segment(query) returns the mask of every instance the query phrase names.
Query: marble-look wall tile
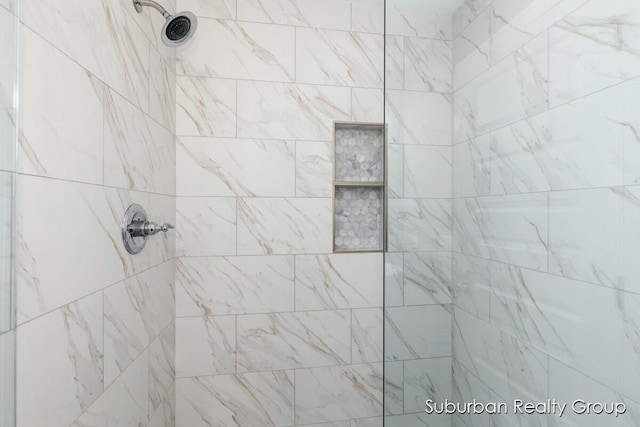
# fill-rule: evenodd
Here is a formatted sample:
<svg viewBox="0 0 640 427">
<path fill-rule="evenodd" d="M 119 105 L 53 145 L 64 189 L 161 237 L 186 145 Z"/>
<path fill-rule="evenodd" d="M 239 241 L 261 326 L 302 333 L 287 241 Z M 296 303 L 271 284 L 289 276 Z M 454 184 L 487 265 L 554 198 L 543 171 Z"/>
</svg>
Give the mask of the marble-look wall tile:
<svg viewBox="0 0 640 427">
<path fill-rule="evenodd" d="M 18 192 L 23 195 L 17 202 L 16 292 L 19 303 L 17 316 L 19 324 L 124 279 L 134 271 L 134 263 L 145 262 L 131 259 L 122 246 L 119 234 L 119 225 L 124 209 L 119 208 L 118 202 L 99 187 L 30 176 L 21 175 L 18 180 Z M 75 251 L 51 251 L 52 246 L 62 241 L 69 247 L 85 247 L 87 241 L 92 243 L 84 252 L 80 263 Z M 69 233 L 69 230 L 82 230 L 82 233 Z M 47 214 L 47 220 L 43 221 L 42 212 Z M 118 206 L 116 215 L 114 206 Z"/>
<path fill-rule="evenodd" d="M 492 164 L 491 141 L 488 136 L 482 136 L 472 140 L 460 143 L 454 146 L 452 151 L 453 163 L 453 193 L 454 197 L 460 197 L 481 196 L 491 194 L 491 180 Z"/>
<path fill-rule="evenodd" d="M 250 138 L 265 138 L 331 141 L 333 134 L 333 122 L 338 121 L 348 121 L 351 116 L 351 89 L 346 87 L 341 87 L 298 85 L 262 82 L 238 81 L 238 136 Z"/>
<path fill-rule="evenodd" d="M 397 36 L 386 34 L 385 37 L 385 90 L 394 90 L 392 89 L 400 90 L 404 89 L 405 69 L 405 59 L 404 50 L 405 44 L 404 42 L 405 38 L 401 36 Z"/>
<path fill-rule="evenodd" d="M 156 410 L 161 408 L 164 403 L 167 394 L 174 383 L 176 376 L 176 333 L 175 322 L 172 322 L 150 345 L 148 350 L 149 354 L 148 397 L 149 412 L 148 416 L 151 417 Z"/>
<path fill-rule="evenodd" d="M 225 19 L 236 19 L 237 0 L 177 0 L 177 10 L 188 10 L 201 17 Z"/>
<path fill-rule="evenodd" d="M 634 132 L 640 122 L 628 112 L 635 110 L 639 102 L 631 94 L 638 90 L 640 81 L 631 81 L 610 90 L 592 95 L 516 123 L 488 135 L 491 140 L 491 177 L 493 194 L 558 190 L 612 186 L 623 184 L 623 171 L 625 167 L 630 171 L 634 169 L 632 157 L 627 160 L 627 154 L 632 156 L 633 150 L 638 143 Z"/>
<path fill-rule="evenodd" d="M 21 2 L 20 15 L 22 22 L 30 28 L 122 95 L 145 111 L 148 107 L 149 95 L 149 55 L 150 43 L 144 32 L 129 13 L 125 10 L 130 4 L 105 0 L 90 2 L 79 0 L 54 0 L 43 3 L 38 0 L 26 0 Z"/>
<path fill-rule="evenodd" d="M 589 0 L 494 0 L 492 4 L 493 9 L 492 26 L 491 32 L 492 36 L 491 57 L 494 64 L 551 26 L 557 21 Z"/>
<path fill-rule="evenodd" d="M 405 153 L 404 148 L 404 144 L 391 144 L 387 144 L 387 194 L 388 198 L 404 198 L 404 168 L 405 162 L 404 157 Z"/>
<path fill-rule="evenodd" d="M 331 252 L 331 215 L 331 199 L 293 198 L 247 198 L 238 200 L 238 254 L 249 255 L 323 253 Z"/>
<path fill-rule="evenodd" d="M 637 401 L 640 400 L 640 392 L 636 385 L 638 380 L 640 380 L 640 296 L 636 294 L 624 293 L 622 297 L 624 306 L 624 334 L 623 357 L 623 382 L 621 391 L 626 395 Z"/>
<path fill-rule="evenodd" d="M 453 291 L 455 298 L 455 303 L 456 307 L 466 311 L 472 315 L 489 322 L 490 314 L 491 288 L 490 279 L 490 262 L 484 259 L 457 253 L 453 253 L 452 262 Z"/>
<path fill-rule="evenodd" d="M 294 80 L 295 60 L 295 31 L 293 27 L 268 25 L 227 20 L 203 18 L 199 20 L 198 35 L 177 51 L 177 75 L 239 79 L 249 79 L 290 82 Z"/>
<path fill-rule="evenodd" d="M 174 230 L 169 232 L 156 235 L 154 239 L 149 239 L 145 248 L 149 256 L 149 265 L 154 266 L 173 259 L 176 253 L 176 232 Z M 152 219 L 161 224 L 165 223 L 176 224 L 176 198 L 172 196 L 149 194 L 149 207 L 148 214 Z M 121 215 L 117 211 L 114 215 Z M 132 257 L 141 256 L 139 254 Z M 122 209 L 126 209 L 125 205 Z"/>
<path fill-rule="evenodd" d="M 351 420 L 351 422 L 350 426 L 353 427 L 383 427 L 383 418 L 381 417 L 374 417 L 372 418 L 366 418 Z"/>
<path fill-rule="evenodd" d="M 82 68 L 25 26 L 21 26 L 20 92 L 19 151 L 17 170 L 23 173 L 34 174 L 97 184 L 102 184 L 103 112 L 104 85 L 94 75 Z M 43 66 L 50 72 L 44 73 Z"/>
<path fill-rule="evenodd" d="M 452 92 L 452 74 L 453 70 L 452 57 L 452 46 L 451 42 L 438 40 L 424 39 L 407 37 L 404 41 L 404 89 L 411 90 L 446 93 Z"/>
<path fill-rule="evenodd" d="M 394 4 L 389 4 L 386 10 L 386 30 L 388 34 L 434 39 L 451 40 L 452 32 L 451 11 L 447 10 L 447 6 L 439 7 L 434 3 L 426 5 L 408 2 L 397 2 Z"/>
<path fill-rule="evenodd" d="M 404 301 L 406 305 L 451 304 L 454 292 L 452 280 L 452 265 L 451 254 L 447 252 L 411 252 L 404 254 Z"/>
<path fill-rule="evenodd" d="M 325 367 L 309 369 L 296 370 L 295 381 L 296 424 L 306 424 L 382 415 L 383 386 L 382 363 L 357 365 Z M 344 396 L 348 396 L 349 403 L 345 405 Z"/>
<path fill-rule="evenodd" d="M 519 119 L 549 109 L 549 70 L 548 39 L 545 32 L 510 55 L 477 78 L 457 91 L 454 102 L 454 142 L 462 142 Z M 498 98 L 502 102 L 493 102 Z"/>
<path fill-rule="evenodd" d="M 491 401 L 491 392 L 488 386 L 481 381 L 474 375 L 456 360 L 454 358 L 453 365 L 452 388 L 452 398 L 454 402 L 471 402 L 475 399 L 477 401 L 485 404 Z M 489 414 L 457 414 L 453 418 L 452 423 L 454 427 L 491 427 L 491 419 Z"/>
<path fill-rule="evenodd" d="M 550 74 L 551 105 L 554 106 L 616 84 L 640 75 L 640 57 L 638 53 L 640 46 L 638 35 L 638 23 L 640 23 L 640 5 L 632 0 L 622 0 L 612 4 L 596 0 L 588 2 L 559 21 L 549 30 L 550 61 Z"/>
<path fill-rule="evenodd" d="M 296 81 L 301 83 L 324 84 L 378 88 L 383 88 L 384 62 L 384 37 L 379 35 L 351 32 L 298 28 L 296 32 Z"/>
<path fill-rule="evenodd" d="M 42 425 L 43 419 L 50 427 L 67 427 L 103 393 L 103 348 L 102 293 L 97 293 L 18 327 L 17 336 L 16 357 L 19 361 L 16 372 L 17 384 L 17 427 L 27 427 Z"/>
<path fill-rule="evenodd" d="M 175 412 L 175 382 L 164 397 L 161 404 L 152 415 L 149 420 L 147 427 L 176 427 Z"/>
<path fill-rule="evenodd" d="M 631 426 L 636 425 L 640 422 L 639 404 L 631 400 L 614 389 L 607 387 L 581 372 L 575 370 L 573 366 L 550 359 L 550 378 L 549 391 L 550 395 L 562 402 L 573 402 L 577 397 L 587 402 L 607 402 L 608 406 L 612 403 L 620 402 L 626 404 L 627 409 L 626 413 L 619 416 L 602 414 L 577 414 L 568 408 L 562 418 L 554 417 L 550 419 L 549 427 L 566 427 L 579 425 L 589 427 L 601 426 L 603 422 L 613 427 Z"/>
<path fill-rule="evenodd" d="M 236 198 L 224 197 L 178 197 L 176 204 L 176 235 L 177 241 L 176 256 L 213 256 L 236 255 Z"/>
<path fill-rule="evenodd" d="M 173 262 L 169 262 L 149 270 L 104 290 L 104 346 L 105 384 L 109 385 L 127 368 L 172 321 L 174 301 Z"/>
<path fill-rule="evenodd" d="M 384 358 L 383 343 L 384 324 L 382 308 L 370 308 L 368 309 L 358 309 L 352 310 L 351 329 L 352 327 L 351 350 L 351 364 L 363 363 L 382 362 Z"/>
<path fill-rule="evenodd" d="M 510 401 L 514 399 L 521 399 L 529 401 L 542 401 L 547 397 L 548 379 L 548 355 L 488 323 L 481 321 L 462 310 L 456 310 L 453 331 L 453 341 L 454 353 L 457 361 L 501 397 Z"/>
<path fill-rule="evenodd" d="M 375 253 L 367 254 L 346 254 L 312 255 L 296 256 L 295 272 L 296 280 L 296 310 L 313 310 L 379 307 L 383 306 L 383 255 Z"/>
<path fill-rule="evenodd" d="M 108 90 L 105 95 L 104 140 L 104 185 L 137 190 L 169 194 L 175 193 L 175 155 L 175 136 L 133 105 L 113 91 Z"/>
<path fill-rule="evenodd" d="M 403 173 L 404 177 L 403 194 L 405 198 L 450 198 L 452 194 L 452 147 L 438 147 L 414 145 L 404 145 L 404 162 Z"/>
<path fill-rule="evenodd" d="M 404 413 L 417 413 L 425 411 L 425 400 L 431 399 L 435 402 L 442 402 L 446 399 L 452 400 L 452 357 L 441 358 L 410 360 L 404 362 Z M 438 424 L 439 418 L 445 418 L 441 415 L 435 414 L 431 414 L 431 418 L 435 418 L 434 424 Z"/>
<path fill-rule="evenodd" d="M 202 138 L 190 138 L 182 137 L 177 145 L 177 192 L 179 196 L 232 196 L 255 197 L 295 196 L 296 183 L 296 154 L 295 143 L 291 141 Z"/>
<path fill-rule="evenodd" d="M 443 94 L 420 92 L 413 92 L 393 90 L 386 90 L 386 119 L 388 126 L 388 138 L 390 143 L 403 144 L 448 145 L 452 145 L 452 109 L 450 96 Z"/>
<path fill-rule="evenodd" d="M 384 120 L 384 91 L 380 89 L 360 88 L 353 87 L 352 90 L 352 120 L 356 122 L 371 123 L 382 123 Z"/>
<path fill-rule="evenodd" d="M 384 416 L 404 414 L 404 365 L 402 361 L 386 361 L 384 364 L 384 388 L 383 392 L 384 396 Z"/>
<path fill-rule="evenodd" d="M 437 305 L 425 306 L 395 307 L 385 309 L 385 360 L 409 360 L 425 358 L 451 356 L 451 306 Z"/>
<path fill-rule="evenodd" d="M 459 89 L 479 75 L 490 68 L 491 64 L 491 57 L 490 53 L 491 45 L 491 20 L 492 12 L 491 8 L 487 8 L 453 40 L 453 81 L 455 89 Z"/>
<path fill-rule="evenodd" d="M 636 186 L 629 186 L 624 189 L 623 222 L 623 233 L 622 242 L 623 248 L 622 252 L 623 260 L 623 266 L 624 290 L 640 294 L 640 265 L 635 260 L 636 255 L 640 249 L 640 187 Z"/>
<path fill-rule="evenodd" d="M 148 357 L 145 353 L 135 361 L 96 401 L 93 405 L 71 424 L 71 427 L 113 427 L 122 425 L 137 426 L 146 425 L 148 420 L 148 387 L 147 380 L 149 364 Z"/>
<path fill-rule="evenodd" d="M 176 319 L 176 378 L 236 373 L 236 316 L 205 316 L 203 317 L 185 317 Z"/>
<path fill-rule="evenodd" d="M 484 10 L 493 0 L 465 0 L 454 13 L 452 19 L 453 36 L 458 37 L 462 31 L 468 27 Z"/>
<path fill-rule="evenodd" d="M 384 0 L 351 0 L 351 31 L 380 34 L 384 34 L 385 18 L 385 7 Z"/>
<path fill-rule="evenodd" d="M 445 251 L 451 249 L 451 201 L 446 199 L 390 199 L 388 203 L 389 230 L 388 243 L 390 251 Z"/>
<path fill-rule="evenodd" d="M 619 390 L 622 385 L 622 349 L 624 332 L 623 314 L 621 308 L 621 296 L 618 291 L 608 288 L 571 280 L 553 275 L 496 263 L 491 264 L 491 276 L 493 293 L 491 303 L 491 323 L 508 333 L 582 372 L 588 372 L 594 379 Z M 594 346 L 594 336 L 599 344 Z M 610 362 L 603 365 L 602 360 Z"/>
<path fill-rule="evenodd" d="M 332 197 L 333 193 L 333 145 L 329 142 L 301 141 L 297 141 L 295 146 L 296 162 L 296 174 L 295 178 L 296 190 L 296 197 Z M 282 167 L 282 163 L 278 163 L 278 169 Z"/>
<path fill-rule="evenodd" d="M 384 304 L 386 307 L 403 306 L 404 289 L 404 253 L 385 252 L 384 257 Z"/>
<path fill-rule="evenodd" d="M 180 317 L 189 316 L 218 315 L 292 311 L 294 306 L 294 259 L 289 256 L 270 256 L 252 257 L 245 256 L 241 257 L 209 258 L 204 257 L 190 258 L 180 258 L 176 265 L 176 314 Z"/>
<path fill-rule="evenodd" d="M 297 313 L 265 314 L 238 316 L 237 333 L 237 360 L 238 372 L 255 372 L 320 366 L 349 364 L 351 357 L 350 311 L 320 311 Z"/>
<path fill-rule="evenodd" d="M 267 425 L 278 427 L 290 426 L 294 424 L 294 371 L 275 371 L 273 372 L 186 378 L 178 379 L 176 383 L 176 426 L 203 427 L 214 425 L 224 427 L 230 426 L 259 427 Z"/>
<path fill-rule="evenodd" d="M 150 84 L 149 115 L 169 131 L 174 133 L 176 122 L 176 88 L 175 59 L 168 63 L 156 50 L 150 49 Z"/>
<path fill-rule="evenodd" d="M 608 189 L 581 190 L 562 192 L 551 192 L 549 196 L 549 272 L 575 279 L 583 280 L 621 290 L 623 286 L 623 225 L 625 194 L 621 189 L 615 188 Z"/>
<path fill-rule="evenodd" d="M 16 362 L 15 357 L 15 341 L 16 335 L 15 330 L 8 330 L 0 334 L 0 361 L 2 368 L 3 375 L 0 379 L 0 394 L 2 397 L 2 403 L 0 403 L 0 424 L 11 426 L 16 426 L 15 417 L 16 400 L 15 367 Z M 0 9 L 0 16 L 3 12 Z"/>
<path fill-rule="evenodd" d="M 195 77 L 177 76 L 176 81 L 176 134 L 187 136 L 203 136 L 232 137 L 236 136 L 236 117 L 237 99 L 236 82 L 233 80 L 217 79 L 205 77 Z"/>
<path fill-rule="evenodd" d="M 546 271 L 548 254 L 548 205 L 547 194 L 541 193 L 533 194 L 457 199 L 453 201 L 454 218 L 453 222 L 454 250 L 462 253 L 535 269 Z"/>
<path fill-rule="evenodd" d="M 346 0 L 328 0 L 321 3 L 303 0 L 238 0 L 238 19 L 250 21 L 280 24 L 301 27 L 324 28 L 350 31 L 350 2 Z"/>
</svg>

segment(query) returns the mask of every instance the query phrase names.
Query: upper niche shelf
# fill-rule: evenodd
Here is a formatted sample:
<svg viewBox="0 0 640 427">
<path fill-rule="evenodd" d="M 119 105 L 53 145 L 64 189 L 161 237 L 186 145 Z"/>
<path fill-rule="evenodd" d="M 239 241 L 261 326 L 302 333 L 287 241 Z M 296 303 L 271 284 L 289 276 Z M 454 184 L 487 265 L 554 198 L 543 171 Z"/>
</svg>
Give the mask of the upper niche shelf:
<svg viewBox="0 0 640 427">
<path fill-rule="evenodd" d="M 358 184 L 373 183 L 383 186 L 384 178 L 384 126 L 376 125 L 342 124 L 336 124 L 335 137 L 335 176 L 336 186 L 340 183 Z"/>
</svg>

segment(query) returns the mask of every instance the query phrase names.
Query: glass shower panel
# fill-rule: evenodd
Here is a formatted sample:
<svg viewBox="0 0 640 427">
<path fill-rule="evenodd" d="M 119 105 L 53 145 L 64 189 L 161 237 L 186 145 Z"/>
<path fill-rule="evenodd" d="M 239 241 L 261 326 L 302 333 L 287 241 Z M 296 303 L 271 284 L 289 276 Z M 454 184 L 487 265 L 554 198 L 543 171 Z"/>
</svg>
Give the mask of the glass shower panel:
<svg viewBox="0 0 640 427">
<path fill-rule="evenodd" d="M 0 0 L 0 427 L 13 427 L 15 423 L 14 409 L 15 405 L 15 328 L 13 296 L 13 245 L 15 149 L 16 139 L 17 37 L 17 3 L 12 0 Z"/>
<path fill-rule="evenodd" d="M 385 123 L 388 127 L 388 247 L 385 257 L 385 426 L 414 427 L 418 425 L 452 425 L 449 418 L 425 413 L 425 400 L 452 399 L 452 230 L 451 196 L 452 190 L 452 96 L 453 31 L 452 14 L 461 1 L 444 1 L 386 0 L 386 35 Z"/>
</svg>

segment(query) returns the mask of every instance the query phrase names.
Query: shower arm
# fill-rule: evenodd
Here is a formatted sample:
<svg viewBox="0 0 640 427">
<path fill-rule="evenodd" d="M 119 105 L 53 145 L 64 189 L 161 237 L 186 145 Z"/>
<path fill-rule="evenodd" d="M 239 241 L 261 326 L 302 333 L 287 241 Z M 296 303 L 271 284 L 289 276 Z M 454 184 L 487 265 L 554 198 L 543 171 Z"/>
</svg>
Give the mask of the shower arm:
<svg viewBox="0 0 640 427">
<path fill-rule="evenodd" d="M 155 9 L 163 15 L 167 20 L 171 15 L 165 8 L 155 1 L 151 0 L 133 0 L 134 5 L 137 11 L 141 14 L 143 6 L 151 7 Z"/>
</svg>

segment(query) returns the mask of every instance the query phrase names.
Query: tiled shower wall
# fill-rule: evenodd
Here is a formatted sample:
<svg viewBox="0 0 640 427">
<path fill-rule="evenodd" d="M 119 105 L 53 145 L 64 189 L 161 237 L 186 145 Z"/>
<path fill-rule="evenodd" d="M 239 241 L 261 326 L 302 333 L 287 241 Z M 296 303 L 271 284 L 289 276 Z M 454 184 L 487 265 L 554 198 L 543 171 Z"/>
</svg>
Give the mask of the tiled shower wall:
<svg viewBox="0 0 640 427">
<path fill-rule="evenodd" d="M 197 37 L 177 52 L 177 249 L 176 304 L 177 353 L 176 357 L 177 427 L 329 425 L 343 427 L 380 426 L 382 411 L 382 355 L 383 254 L 332 254 L 332 134 L 334 121 L 383 122 L 384 14 L 383 1 L 216 0 L 212 1 L 178 0 L 178 9 L 190 9 L 200 17 Z"/>
<path fill-rule="evenodd" d="M 119 425 L 165 427 L 174 425 L 174 235 L 155 237 L 140 255 L 130 256 L 121 244 L 120 219 L 132 201 L 146 206 L 152 220 L 173 222 L 175 215 L 175 155 L 174 116 L 175 60 L 173 50 L 166 49 L 157 40 L 164 19 L 152 10 L 138 16 L 129 0 L 22 0 L 20 6 L 20 90 L 17 223 L 17 426 L 24 427 L 115 426 Z"/>
<path fill-rule="evenodd" d="M 401 0 L 387 0 L 386 71 L 386 121 L 388 125 L 389 234 L 388 251 L 386 255 L 385 314 L 385 425 L 390 427 L 451 426 L 451 419 L 445 416 L 430 416 L 424 413 L 424 401 L 429 398 L 439 401 L 452 398 L 452 382 L 451 333 L 453 296 L 451 254 L 452 102 L 452 59 L 451 2 L 409 2 Z"/>
<path fill-rule="evenodd" d="M 461 400 L 509 401 L 520 398 L 537 402 L 550 398 L 570 402 L 578 398 L 599 402 L 624 401 L 630 406 L 628 414 L 619 418 L 578 415 L 482 418 L 456 418 L 456 425 L 491 426 L 638 425 L 640 365 L 640 293 L 637 255 L 640 238 L 639 135 L 640 80 L 639 3 L 633 0 L 468 1 L 454 19 L 454 76 L 455 104 L 453 277 L 459 291 L 455 302 L 454 349 L 454 395 Z"/>
</svg>

